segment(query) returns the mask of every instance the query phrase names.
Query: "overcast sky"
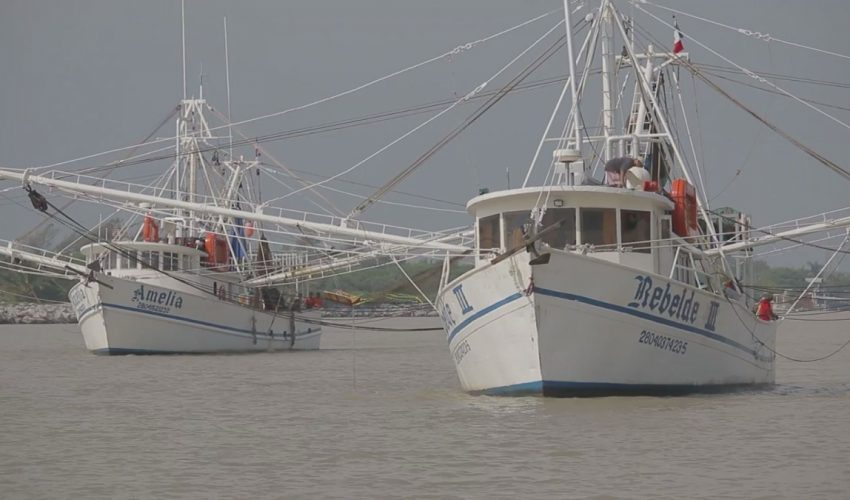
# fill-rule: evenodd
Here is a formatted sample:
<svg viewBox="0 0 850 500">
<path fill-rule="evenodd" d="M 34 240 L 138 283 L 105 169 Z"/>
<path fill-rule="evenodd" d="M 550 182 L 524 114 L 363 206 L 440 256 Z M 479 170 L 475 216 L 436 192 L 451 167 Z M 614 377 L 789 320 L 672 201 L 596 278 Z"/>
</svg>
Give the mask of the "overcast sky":
<svg viewBox="0 0 850 500">
<path fill-rule="evenodd" d="M 2 0 L 0 12 L 0 165 L 16 168 L 46 165 L 136 143 L 153 130 L 182 97 L 179 1 Z M 204 95 L 217 110 L 226 111 L 223 18 L 227 16 L 230 52 L 232 117 L 237 121 L 297 106 L 339 93 L 563 6 L 561 1 L 455 0 L 314 0 L 294 1 L 248 0 L 239 2 L 187 0 L 188 92 L 197 96 L 200 73 L 204 73 Z M 704 86 L 693 88 L 689 76 L 685 80 L 695 132 L 701 139 L 711 206 L 729 205 L 750 213 L 758 225 L 850 206 L 847 181 L 821 166 Z M 459 210 L 482 187 L 499 189 L 521 183 L 560 88 L 556 85 L 507 97 L 397 188 L 406 193 L 387 196 L 391 201 Z M 465 95 L 559 21 L 558 13 L 522 29 L 345 98 L 242 127 L 251 136 L 281 132 Z M 717 21 L 810 46 L 850 55 L 850 3 L 843 1 L 657 1 L 662 4 Z M 695 43 L 695 38 L 751 70 L 850 84 L 850 60 L 772 42 L 767 43 L 679 15 L 687 49 L 695 63 L 726 64 Z M 263 144 L 282 162 L 314 181 L 346 169 L 430 117 L 427 113 L 375 125 Z M 790 100 L 718 79 L 722 85 L 779 126 L 825 156 L 850 170 L 850 130 Z M 410 164 L 478 107 L 469 103 L 346 176 L 346 180 L 378 186 Z M 434 229 L 471 223 L 465 214 L 433 212 L 379 205 L 364 213 L 363 219 Z M 778 80 L 774 83 L 806 99 L 850 108 L 850 88 Z M 40 220 L 40 215 L 0 197 L 0 237 L 11 239 Z M 670 29 L 637 13 L 637 20 L 660 41 L 673 42 Z M 560 56 L 531 76 L 529 81 L 567 73 Z M 325 193 L 344 211 L 357 205 L 359 198 L 337 193 Z M 115 176 L 132 179 L 166 164 L 136 166 Z M 372 188 L 337 181 L 332 187 L 365 196 Z M 821 253 L 806 252 L 779 262 L 787 264 L 827 258 Z M 487 88 L 499 88 L 528 62 L 528 58 Z M 73 170 L 102 164 L 112 156 L 62 167 Z M 850 111 L 823 107 L 842 122 L 850 123 Z M 268 181 L 264 197 L 284 193 Z M 91 209 L 75 208 L 71 211 L 94 221 Z M 671 13 L 646 7 L 667 22 Z M 293 197 L 286 206 L 310 207 Z M 628 14 L 634 12 L 627 2 L 618 2 Z M 172 122 L 159 135 L 173 135 Z"/>
</svg>

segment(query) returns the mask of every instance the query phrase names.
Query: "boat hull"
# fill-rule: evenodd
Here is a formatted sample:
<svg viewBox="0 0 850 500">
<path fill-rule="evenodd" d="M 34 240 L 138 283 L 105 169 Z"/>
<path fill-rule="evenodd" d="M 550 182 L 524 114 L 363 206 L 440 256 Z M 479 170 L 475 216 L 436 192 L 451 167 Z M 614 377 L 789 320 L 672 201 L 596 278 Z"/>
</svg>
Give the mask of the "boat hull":
<svg viewBox="0 0 850 500">
<path fill-rule="evenodd" d="M 277 316 L 216 299 L 189 294 L 124 279 L 104 276 L 96 282 L 76 284 L 71 290 L 69 295 L 79 322 L 86 348 L 93 353 L 106 355 L 125 354 L 175 354 L 272 351 L 279 350 L 310 350 L 319 348 L 321 327 L 299 321 L 295 321 L 295 336 L 291 335 L 290 319 L 284 315 Z"/>
<path fill-rule="evenodd" d="M 506 395 L 533 394 L 558 396 L 632 394 L 672 394 L 733 389 L 774 383 L 774 347 L 776 324 L 757 320 L 742 303 L 659 276 L 580 254 L 552 251 L 547 263 L 530 265 L 528 253 L 519 253 L 498 263 L 473 270 L 447 286 L 440 294 L 439 305 L 448 334 L 449 344 L 462 387 L 468 392 Z"/>
</svg>

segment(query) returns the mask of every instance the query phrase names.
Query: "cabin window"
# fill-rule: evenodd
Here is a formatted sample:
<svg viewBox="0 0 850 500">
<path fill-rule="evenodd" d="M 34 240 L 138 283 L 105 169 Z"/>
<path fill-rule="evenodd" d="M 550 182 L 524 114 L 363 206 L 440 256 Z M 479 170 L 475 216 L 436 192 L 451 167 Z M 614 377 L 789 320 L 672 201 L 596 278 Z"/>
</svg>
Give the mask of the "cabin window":
<svg viewBox="0 0 850 500">
<path fill-rule="evenodd" d="M 117 255 L 115 252 L 109 251 L 107 257 L 106 269 L 116 269 L 117 267 Z"/>
<path fill-rule="evenodd" d="M 634 252 L 651 253 L 651 228 L 650 223 L 651 217 L 649 211 L 621 210 L 621 237 L 622 247 L 627 248 L 631 248 Z"/>
<path fill-rule="evenodd" d="M 576 241 L 575 208 L 548 208 L 543 217 L 541 230 L 545 230 L 548 227 L 564 219 L 565 221 L 563 226 L 543 236 L 542 240 L 554 248 L 563 249 L 568 245 L 575 245 Z"/>
<path fill-rule="evenodd" d="M 510 249 L 524 244 L 523 237 L 523 225 L 530 221 L 529 211 L 521 211 L 517 212 L 507 212 L 503 214 L 504 226 L 503 241 L 506 249 Z"/>
<path fill-rule="evenodd" d="M 162 263 L 162 269 L 166 271 L 171 271 L 178 270 L 178 254 L 171 252 L 163 252 Z"/>
<path fill-rule="evenodd" d="M 141 254 L 141 259 L 143 263 L 147 264 L 150 268 L 155 269 L 159 269 L 159 252 L 153 251 L 142 251 Z"/>
<path fill-rule="evenodd" d="M 127 269 L 136 269 L 138 266 L 138 253 L 135 249 L 127 252 L 127 255 L 125 256 L 125 260 L 128 260 L 128 264 Z"/>
<path fill-rule="evenodd" d="M 190 256 L 188 255 L 183 255 L 182 259 L 183 263 L 182 262 L 183 266 L 182 267 L 184 271 L 188 271 L 191 270 Z"/>
<path fill-rule="evenodd" d="M 479 249 L 483 251 L 494 249 L 500 248 L 499 235 L 500 214 L 496 214 L 486 217 L 480 218 L 478 222 L 478 229 Z"/>
<path fill-rule="evenodd" d="M 610 208 L 580 208 L 581 226 L 581 243 L 599 246 L 616 246 L 617 242 L 616 213 L 616 209 Z"/>
</svg>

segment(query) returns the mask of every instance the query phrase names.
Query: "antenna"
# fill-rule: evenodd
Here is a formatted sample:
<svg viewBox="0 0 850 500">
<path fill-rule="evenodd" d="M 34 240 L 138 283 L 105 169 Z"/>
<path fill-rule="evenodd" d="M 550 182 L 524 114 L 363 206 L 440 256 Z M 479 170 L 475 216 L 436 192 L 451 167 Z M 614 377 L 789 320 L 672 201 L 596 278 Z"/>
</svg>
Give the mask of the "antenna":
<svg viewBox="0 0 850 500">
<path fill-rule="evenodd" d="M 181 26 L 182 48 L 182 76 L 183 96 L 183 100 L 186 100 L 187 93 L 186 72 L 186 59 L 185 16 L 185 0 L 181 0 Z"/>
<path fill-rule="evenodd" d="M 229 51 L 228 46 L 227 23 L 226 15 L 223 19 L 224 29 L 225 57 L 226 81 L 227 107 L 228 130 L 229 140 L 229 156 L 232 161 L 233 155 L 232 147 L 233 145 L 232 125 L 231 110 L 230 74 L 229 71 Z"/>
</svg>

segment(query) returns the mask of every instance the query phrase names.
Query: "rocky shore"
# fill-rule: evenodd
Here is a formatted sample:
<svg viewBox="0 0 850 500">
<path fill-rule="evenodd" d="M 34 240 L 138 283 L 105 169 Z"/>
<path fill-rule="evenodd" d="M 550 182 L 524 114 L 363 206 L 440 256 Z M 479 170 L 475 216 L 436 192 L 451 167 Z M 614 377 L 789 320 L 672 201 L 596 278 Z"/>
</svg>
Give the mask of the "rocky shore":
<svg viewBox="0 0 850 500">
<path fill-rule="evenodd" d="M 355 306 L 353 312 L 355 317 L 435 317 L 438 315 L 431 306 L 427 304 L 367 304 Z M 322 317 L 352 317 L 352 308 L 344 306 L 330 305 L 326 302 L 324 309 L 322 311 Z"/>
<path fill-rule="evenodd" d="M 76 318 L 70 303 L 60 304 L 29 303 L 4 304 L 0 302 L 0 324 L 37 324 L 76 323 Z M 354 307 L 354 317 L 437 317 L 436 312 L 427 304 L 366 304 Z M 322 317 L 351 317 L 353 311 L 350 307 L 327 305 L 322 309 Z"/>
<path fill-rule="evenodd" d="M 45 324 L 68 323 L 76 323 L 76 318 L 70 303 L 55 304 L 37 303 L 24 303 L 6 304 L 0 303 L 0 324 Z"/>
</svg>

